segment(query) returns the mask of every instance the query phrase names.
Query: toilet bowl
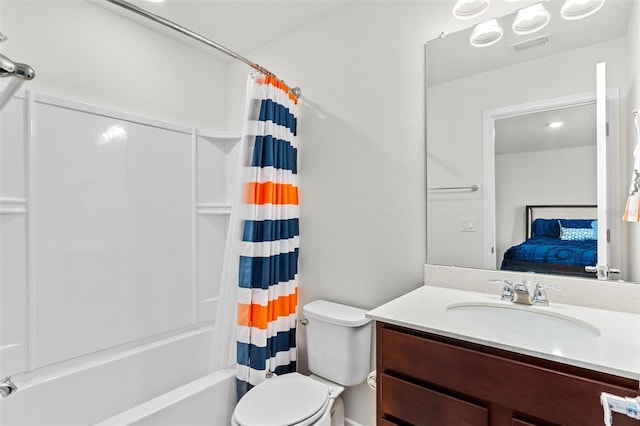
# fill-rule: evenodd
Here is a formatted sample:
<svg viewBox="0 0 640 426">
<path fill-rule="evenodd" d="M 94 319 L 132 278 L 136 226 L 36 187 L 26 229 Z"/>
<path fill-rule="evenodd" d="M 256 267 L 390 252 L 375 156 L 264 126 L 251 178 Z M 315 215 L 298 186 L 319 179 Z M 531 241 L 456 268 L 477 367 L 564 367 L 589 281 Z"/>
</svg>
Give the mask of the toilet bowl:
<svg viewBox="0 0 640 426">
<path fill-rule="evenodd" d="M 318 300 L 302 306 L 305 320 L 308 366 L 312 374 L 308 377 L 298 373 L 291 373 L 267 379 L 255 386 L 242 397 L 235 408 L 231 422 L 231 426 L 345 426 L 344 405 L 340 396 L 346 386 L 356 385 L 364 381 L 367 377 L 370 358 L 371 334 L 371 321 L 365 317 L 366 310 L 322 300 Z"/>
<path fill-rule="evenodd" d="M 336 384 L 330 383 L 316 376 L 307 376 L 297 373 L 292 373 L 268 379 L 256 386 L 241 399 L 235 408 L 231 424 L 233 426 L 344 426 L 344 414 L 343 403 L 340 396 L 344 388 Z"/>
</svg>

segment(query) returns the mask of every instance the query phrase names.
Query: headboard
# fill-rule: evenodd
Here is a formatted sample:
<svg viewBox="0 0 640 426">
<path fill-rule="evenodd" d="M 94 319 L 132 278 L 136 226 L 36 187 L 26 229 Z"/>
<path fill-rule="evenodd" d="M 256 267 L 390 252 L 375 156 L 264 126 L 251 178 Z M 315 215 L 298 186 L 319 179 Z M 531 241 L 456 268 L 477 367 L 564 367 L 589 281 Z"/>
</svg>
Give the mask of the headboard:
<svg viewBox="0 0 640 426">
<path fill-rule="evenodd" d="M 597 205 L 528 205 L 525 207 L 526 217 L 526 239 L 531 238 L 531 225 L 534 220 L 540 218 L 544 218 L 551 219 L 555 218 L 562 219 L 597 219 Z"/>
</svg>

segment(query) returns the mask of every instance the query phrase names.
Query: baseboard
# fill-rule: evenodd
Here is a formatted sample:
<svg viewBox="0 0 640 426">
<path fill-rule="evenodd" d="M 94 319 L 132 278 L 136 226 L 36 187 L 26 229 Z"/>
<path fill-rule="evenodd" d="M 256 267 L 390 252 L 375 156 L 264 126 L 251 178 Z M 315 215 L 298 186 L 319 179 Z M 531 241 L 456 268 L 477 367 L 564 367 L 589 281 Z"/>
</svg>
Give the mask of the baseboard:
<svg viewBox="0 0 640 426">
<path fill-rule="evenodd" d="M 345 426 L 365 426 L 361 424 L 347 418 L 345 418 Z"/>
</svg>

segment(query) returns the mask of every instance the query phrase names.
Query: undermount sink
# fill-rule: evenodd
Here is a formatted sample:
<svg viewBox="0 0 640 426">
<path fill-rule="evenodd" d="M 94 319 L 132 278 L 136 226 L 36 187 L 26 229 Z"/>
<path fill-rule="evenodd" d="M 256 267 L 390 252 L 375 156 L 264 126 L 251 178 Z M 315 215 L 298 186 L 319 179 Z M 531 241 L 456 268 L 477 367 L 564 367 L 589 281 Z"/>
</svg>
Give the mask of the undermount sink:
<svg viewBox="0 0 640 426">
<path fill-rule="evenodd" d="M 600 331 L 589 323 L 570 317 L 548 311 L 544 311 L 545 307 L 532 307 L 513 304 L 481 303 L 466 302 L 448 305 L 446 309 L 447 315 L 452 317 L 470 321 L 474 324 L 489 327 L 495 330 L 509 332 L 514 332 L 543 337 L 559 339 L 583 339 L 596 337 L 600 335 Z"/>
</svg>

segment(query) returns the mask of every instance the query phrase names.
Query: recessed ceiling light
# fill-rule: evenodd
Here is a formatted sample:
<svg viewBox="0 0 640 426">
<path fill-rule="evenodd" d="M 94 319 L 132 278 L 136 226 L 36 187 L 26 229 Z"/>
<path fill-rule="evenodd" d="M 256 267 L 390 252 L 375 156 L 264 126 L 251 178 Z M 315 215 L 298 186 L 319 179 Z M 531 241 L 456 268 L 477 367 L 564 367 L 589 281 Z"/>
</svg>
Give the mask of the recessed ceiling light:
<svg viewBox="0 0 640 426">
<path fill-rule="evenodd" d="M 585 18 L 597 12 L 604 4 L 605 0 L 566 0 L 561 9 L 561 16 L 567 20 L 576 20 Z"/>
<path fill-rule="evenodd" d="M 455 18 L 462 19 L 470 19 L 478 16 L 484 12 L 489 6 L 490 0 L 457 0 L 453 8 L 453 14 Z"/>
<path fill-rule="evenodd" d="M 563 127 L 564 122 L 556 121 L 558 122 L 552 122 L 548 124 L 548 127 L 553 129 L 560 128 L 562 125 Z"/>
<path fill-rule="evenodd" d="M 492 45 L 498 42 L 503 37 L 503 29 L 498 23 L 496 19 L 493 19 L 476 25 L 470 37 L 470 43 L 476 47 L 484 47 Z"/>
<path fill-rule="evenodd" d="M 544 7 L 542 4 L 539 3 L 532 6 L 519 10 L 512 26 L 514 33 L 523 35 L 535 32 L 545 27 L 550 22 L 550 14 Z"/>
</svg>

